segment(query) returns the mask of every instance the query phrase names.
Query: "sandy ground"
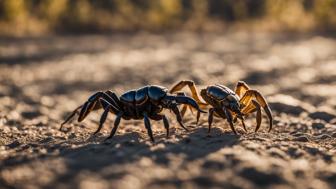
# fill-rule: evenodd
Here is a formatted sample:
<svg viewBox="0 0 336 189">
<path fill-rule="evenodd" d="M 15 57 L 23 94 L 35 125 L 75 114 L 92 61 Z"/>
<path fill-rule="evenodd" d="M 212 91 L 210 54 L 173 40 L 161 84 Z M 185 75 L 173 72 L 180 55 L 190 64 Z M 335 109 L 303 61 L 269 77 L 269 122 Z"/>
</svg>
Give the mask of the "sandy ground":
<svg viewBox="0 0 336 189">
<path fill-rule="evenodd" d="M 182 33 L 158 35 L 141 33 L 135 35 L 93 36 L 73 36 L 30 39 L 0 39 L 0 188 L 112 188 L 129 189 L 136 188 L 319 188 L 336 188 L 336 39 L 318 35 L 296 36 L 237 33 L 227 34 L 200 34 Z M 200 87 L 209 84 L 220 83 L 233 88 L 237 81 L 244 80 L 267 97 L 274 113 L 274 128 L 271 133 L 267 133 L 267 121 L 266 116 L 261 129 L 257 134 L 253 132 L 255 124 L 255 116 L 251 115 L 247 122 L 249 132 L 244 134 L 241 125 L 235 126 L 241 135 L 234 136 L 225 121 L 217 118 L 210 137 L 206 135 L 207 123 L 207 116 L 202 114 L 200 126 L 195 126 L 195 116 L 190 113 L 183 119 L 191 132 L 186 132 L 178 127 L 173 116 L 168 112 L 171 127 L 171 136 L 166 140 L 162 122 L 152 121 L 156 143 L 150 143 L 142 121 L 122 121 L 117 134 L 113 140 L 103 143 L 104 138 L 109 134 L 115 116 L 111 114 L 102 131 L 95 137 L 91 137 L 91 133 L 96 129 L 101 112 L 93 113 L 82 123 L 73 122 L 66 126 L 66 132 L 58 131 L 60 124 L 67 114 L 86 100 L 88 96 L 96 91 L 110 89 L 120 94 L 127 90 L 149 84 L 158 84 L 168 87 L 182 79 L 193 79 Z"/>
</svg>

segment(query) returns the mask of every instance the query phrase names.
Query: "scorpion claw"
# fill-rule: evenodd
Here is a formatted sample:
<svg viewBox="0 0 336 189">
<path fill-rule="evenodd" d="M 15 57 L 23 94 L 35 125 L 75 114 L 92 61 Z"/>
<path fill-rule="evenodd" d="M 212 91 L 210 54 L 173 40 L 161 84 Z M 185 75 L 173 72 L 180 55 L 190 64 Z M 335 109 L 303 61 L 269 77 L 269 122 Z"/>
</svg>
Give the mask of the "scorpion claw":
<svg viewBox="0 0 336 189">
<path fill-rule="evenodd" d="M 200 108 L 196 101 L 189 97 L 185 96 L 177 96 L 176 95 L 175 100 L 178 102 L 176 103 L 187 104 L 191 106 L 197 110 L 198 111 L 202 113 L 208 113 L 204 111 L 200 109 Z"/>
</svg>

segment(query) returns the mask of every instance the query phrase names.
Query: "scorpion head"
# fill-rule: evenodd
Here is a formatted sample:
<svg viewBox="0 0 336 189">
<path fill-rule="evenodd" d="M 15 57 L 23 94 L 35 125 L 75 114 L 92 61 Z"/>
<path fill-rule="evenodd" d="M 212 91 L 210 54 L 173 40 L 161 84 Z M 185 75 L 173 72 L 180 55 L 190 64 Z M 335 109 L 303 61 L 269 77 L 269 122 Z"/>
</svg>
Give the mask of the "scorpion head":
<svg viewBox="0 0 336 189">
<path fill-rule="evenodd" d="M 238 117 L 242 117 L 241 108 L 241 104 L 239 102 L 239 98 L 235 95 L 231 95 L 231 94 L 227 96 L 224 102 L 225 106 L 229 108 L 232 111 L 238 114 Z"/>
<path fill-rule="evenodd" d="M 207 90 L 205 89 L 201 89 L 200 94 L 201 95 L 203 99 L 207 99 Z"/>
</svg>

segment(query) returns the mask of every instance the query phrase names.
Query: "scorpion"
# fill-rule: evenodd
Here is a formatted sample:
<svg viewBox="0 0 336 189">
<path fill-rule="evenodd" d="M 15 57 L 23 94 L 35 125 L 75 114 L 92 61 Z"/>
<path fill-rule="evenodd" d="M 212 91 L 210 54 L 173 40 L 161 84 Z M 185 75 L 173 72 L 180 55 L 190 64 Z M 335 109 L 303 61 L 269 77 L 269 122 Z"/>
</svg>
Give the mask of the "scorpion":
<svg viewBox="0 0 336 189">
<path fill-rule="evenodd" d="M 105 140 L 111 139 L 115 134 L 118 128 L 121 118 L 128 120 L 133 119 L 138 120 L 143 119 L 148 134 L 152 142 L 155 142 L 151 128 L 150 119 L 159 121 L 163 119 L 163 123 L 166 130 L 166 136 L 169 137 L 169 123 L 167 117 L 161 113 L 163 109 L 169 109 L 175 114 L 177 121 L 182 128 L 187 131 L 189 130 L 184 125 L 182 121 L 182 117 L 178 107 L 178 105 L 183 104 L 195 108 L 198 112 L 207 113 L 200 109 L 196 101 L 190 97 L 182 95 L 178 95 L 170 94 L 167 88 L 156 85 L 148 85 L 138 89 L 130 90 L 122 94 L 119 98 L 115 93 L 110 90 L 103 92 L 97 92 L 88 98 L 86 102 L 75 109 L 65 120 L 61 125 L 60 129 L 76 115 L 78 115 L 78 122 L 82 121 L 87 117 L 90 112 L 101 109 L 105 109 L 101 116 L 98 128 L 93 134 L 94 135 L 98 133 L 102 129 L 103 125 L 106 120 L 108 113 L 112 113 L 116 115 L 113 128 L 109 136 Z"/>
<path fill-rule="evenodd" d="M 259 129 L 262 121 L 261 107 L 263 108 L 269 120 L 269 132 L 271 131 L 273 122 L 272 112 L 266 100 L 260 92 L 256 90 L 250 88 L 245 82 L 241 81 L 237 83 L 234 91 L 227 87 L 223 85 L 218 84 L 210 85 L 205 88 L 201 89 L 199 97 L 198 91 L 194 82 L 190 80 L 182 80 L 176 84 L 171 88 L 169 92 L 173 94 L 181 94 L 180 90 L 187 86 L 188 86 L 191 92 L 192 96 L 198 104 L 202 109 L 207 106 L 211 106 L 208 112 L 208 133 L 210 133 L 211 127 L 213 120 L 214 116 L 226 119 L 229 123 L 231 129 L 236 135 L 237 133 L 233 124 L 235 122 L 239 119 L 241 120 L 245 133 L 247 130 L 244 122 L 244 118 L 250 114 L 256 111 L 256 120 L 257 124 L 255 130 L 256 133 Z M 182 118 L 190 105 L 183 105 L 181 111 Z M 201 114 L 198 111 L 197 116 L 197 124 Z M 204 100 L 205 102 L 201 101 Z"/>
</svg>

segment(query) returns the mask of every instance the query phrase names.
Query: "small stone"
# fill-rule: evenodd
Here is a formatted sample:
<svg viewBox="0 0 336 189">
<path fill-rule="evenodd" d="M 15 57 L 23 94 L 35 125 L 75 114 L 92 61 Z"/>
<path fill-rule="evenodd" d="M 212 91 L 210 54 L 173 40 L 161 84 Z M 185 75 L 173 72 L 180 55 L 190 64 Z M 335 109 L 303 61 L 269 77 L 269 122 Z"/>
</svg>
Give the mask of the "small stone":
<svg viewBox="0 0 336 189">
<path fill-rule="evenodd" d="M 44 134 L 47 136 L 53 136 L 53 133 L 52 132 L 48 132 Z"/>
<path fill-rule="evenodd" d="M 139 160 L 140 165 L 144 167 L 148 167 L 152 165 L 152 160 L 151 159 L 147 157 L 144 157 Z"/>
<path fill-rule="evenodd" d="M 323 156 L 322 156 L 325 161 L 327 162 L 331 162 L 333 158 L 333 155 L 327 154 L 323 154 Z"/>
<path fill-rule="evenodd" d="M 76 138 L 76 134 L 75 133 L 71 133 L 68 137 L 70 139 Z"/>
<path fill-rule="evenodd" d="M 150 147 L 150 150 L 153 151 L 161 150 L 165 148 L 166 147 L 165 144 L 161 143 L 160 144 L 154 145 Z"/>
<path fill-rule="evenodd" d="M 336 132 L 334 132 L 331 136 L 335 138 L 336 138 Z"/>
<path fill-rule="evenodd" d="M 273 157 L 277 157 L 282 159 L 286 159 L 287 158 L 287 154 L 283 151 L 277 148 L 272 148 L 270 149 L 269 150 L 269 154 Z"/>
<path fill-rule="evenodd" d="M 53 98 L 47 97 L 48 96 L 43 96 L 41 99 L 41 104 L 46 106 L 51 107 L 55 104 L 55 100 L 54 102 Z"/>
<path fill-rule="evenodd" d="M 315 147 L 311 147 L 307 146 L 306 148 L 305 146 L 306 151 L 312 155 L 315 155 L 321 152 L 320 151 L 319 149 Z"/>
<path fill-rule="evenodd" d="M 321 140 L 322 139 L 327 139 L 331 138 L 331 136 L 327 134 L 322 134 L 317 136 L 316 137 L 316 138 Z"/>
<path fill-rule="evenodd" d="M 303 142 L 309 142 L 309 139 L 305 136 L 299 136 L 301 137 L 296 137 L 292 140 L 294 141 Z"/>
<path fill-rule="evenodd" d="M 312 124 L 312 128 L 315 129 L 321 129 L 325 128 L 325 125 L 323 123 L 319 122 L 315 122 L 313 123 Z"/>
<path fill-rule="evenodd" d="M 49 136 L 50 137 L 45 138 L 40 141 L 42 143 L 48 143 L 52 141 L 53 139 L 53 138 Z"/>
<path fill-rule="evenodd" d="M 7 145 L 7 147 L 9 147 L 11 149 L 15 148 L 21 145 L 21 143 L 16 140 L 10 144 Z"/>
<path fill-rule="evenodd" d="M 291 133 L 291 135 L 295 137 L 300 137 L 304 135 L 304 133 L 296 132 Z"/>
<path fill-rule="evenodd" d="M 38 151 L 42 154 L 47 154 L 47 149 L 43 148 Z"/>
</svg>

